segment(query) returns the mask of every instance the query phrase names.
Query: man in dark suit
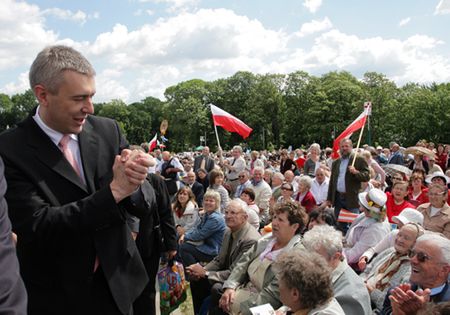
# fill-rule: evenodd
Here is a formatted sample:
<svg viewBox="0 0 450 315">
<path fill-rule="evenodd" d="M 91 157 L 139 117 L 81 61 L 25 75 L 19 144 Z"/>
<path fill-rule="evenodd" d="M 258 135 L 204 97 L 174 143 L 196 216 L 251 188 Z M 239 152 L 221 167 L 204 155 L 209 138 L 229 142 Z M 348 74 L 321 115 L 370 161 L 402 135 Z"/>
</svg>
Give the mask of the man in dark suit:
<svg viewBox="0 0 450 315">
<path fill-rule="evenodd" d="M 149 204 L 154 203 L 154 194 L 150 184 L 145 181 L 152 158 L 142 152 L 125 149 L 128 145 L 122 136 L 118 124 L 113 120 L 92 116 L 94 111 L 92 98 L 95 93 L 95 72 L 90 63 L 77 51 L 65 46 L 52 46 L 46 48 L 38 54 L 30 69 L 30 85 L 40 105 L 16 129 L 11 129 L 0 135 L 0 153 L 5 163 L 5 175 L 9 186 L 6 196 L 8 202 L 13 230 L 18 235 L 17 252 L 29 300 L 28 314 L 130 314 L 133 301 L 138 297 L 148 282 L 147 274 L 126 220 L 130 214 L 143 217 L 149 212 Z"/>
<path fill-rule="evenodd" d="M 198 169 L 201 168 L 205 169 L 208 173 L 213 169 L 214 169 L 215 164 L 214 159 L 213 159 L 209 156 L 210 152 L 210 150 L 208 146 L 204 146 L 202 151 L 202 155 L 196 157 L 194 161 L 194 172 L 197 172 Z"/>
<path fill-rule="evenodd" d="M 200 264 L 195 264 L 187 267 L 187 271 L 190 276 L 195 314 L 198 314 L 203 301 L 212 292 L 221 291 L 223 283 L 229 276 L 233 267 L 242 255 L 256 243 L 260 236 L 256 229 L 247 222 L 248 216 L 243 204 L 240 200 L 233 200 L 228 205 L 225 212 L 225 219 L 228 228 L 225 233 L 219 254 L 203 268 Z M 220 294 L 215 294 L 216 298 L 220 298 Z"/>
<path fill-rule="evenodd" d="M 343 139 L 340 144 L 340 158 L 333 162 L 327 198 L 327 204 L 330 206 L 334 206 L 334 211 L 336 219 L 338 218 L 341 208 L 348 210 L 354 213 L 359 213 L 358 194 L 361 188 L 361 183 L 366 182 L 370 180 L 370 175 L 368 165 L 364 158 L 352 154 L 353 146 L 351 139 Z M 339 223 L 339 228 L 345 232 L 348 228 L 348 223 Z M 355 160 L 354 166 L 352 165 L 354 158 Z"/>
<path fill-rule="evenodd" d="M 393 142 L 390 148 L 391 152 L 391 154 L 388 160 L 388 164 L 393 164 L 404 165 L 404 162 L 403 155 L 400 150 L 400 146 L 397 143 Z"/>
<path fill-rule="evenodd" d="M 194 172 L 193 171 L 189 171 L 186 175 L 185 180 L 184 178 L 185 185 L 190 187 L 195 196 L 197 205 L 202 208 L 203 201 L 204 191 L 203 185 L 196 181 L 196 176 Z"/>
<path fill-rule="evenodd" d="M 17 259 L 15 246 L 13 240 L 10 221 L 8 217 L 8 211 L 7 204 L 4 198 L 7 187 L 4 175 L 4 165 L 2 160 L 0 157 L 0 285 L 0 314 L 23 315 L 27 314 L 26 310 L 27 302 L 27 297 L 24 285 L 19 272 L 19 264 Z"/>
</svg>

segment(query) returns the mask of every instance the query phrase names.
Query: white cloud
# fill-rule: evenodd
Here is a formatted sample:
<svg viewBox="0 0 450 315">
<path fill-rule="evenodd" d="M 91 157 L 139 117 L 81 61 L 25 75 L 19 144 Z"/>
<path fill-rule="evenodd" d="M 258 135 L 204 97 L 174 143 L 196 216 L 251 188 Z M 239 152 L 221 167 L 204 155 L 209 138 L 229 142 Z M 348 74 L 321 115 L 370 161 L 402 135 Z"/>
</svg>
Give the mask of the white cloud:
<svg viewBox="0 0 450 315">
<path fill-rule="evenodd" d="M 320 74 L 334 70 L 344 70 L 352 72 L 356 76 L 360 76 L 367 71 L 377 71 L 385 74 L 399 84 L 410 82 L 428 83 L 433 82 L 444 82 L 450 80 L 450 60 L 433 52 L 434 48 L 444 42 L 425 35 L 414 35 L 403 41 L 395 39 L 384 39 L 380 37 L 363 38 L 343 33 L 337 30 L 332 30 L 317 37 L 310 50 L 298 49 L 278 63 L 274 68 L 285 73 L 298 69 L 304 69 L 316 74 Z"/>
<path fill-rule="evenodd" d="M 319 9 L 322 4 L 322 0 L 304 0 L 303 5 L 305 7 L 312 13 L 314 13 Z"/>
<path fill-rule="evenodd" d="M 37 5 L 30 5 L 24 2 L 17 2 L 10 0 L 1 0 L 0 5 L 0 71 L 4 71 L 25 65 L 30 64 L 37 52 L 47 45 L 56 42 L 57 38 L 56 33 L 50 30 L 46 30 L 44 23 L 45 22 Z"/>
<path fill-rule="evenodd" d="M 28 76 L 29 72 L 27 71 L 28 72 L 20 73 L 17 82 L 11 82 L 7 83 L 4 87 L 0 89 L 0 93 L 4 93 L 10 95 L 16 94 L 18 93 L 22 93 L 28 89 L 29 87 L 29 80 Z"/>
<path fill-rule="evenodd" d="M 441 15 L 450 14 L 450 0 L 440 0 L 437 6 L 436 6 L 434 14 L 437 15 Z"/>
<path fill-rule="evenodd" d="M 196 6 L 200 1 L 201 0 L 138 0 L 139 2 L 144 3 L 150 3 L 148 2 L 157 3 L 166 3 L 168 6 L 167 12 L 174 12 L 185 11 L 189 8 Z"/>
<path fill-rule="evenodd" d="M 402 19 L 399 23 L 398 25 L 401 27 L 406 25 L 407 24 L 411 21 L 411 18 L 409 17 Z"/>
<path fill-rule="evenodd" d="M 89 14 L 89 15 L 84 12 L 80 10 L 75 11 L 77 12 L 73 12 L 70 10 L 65 10 L 58 8 L 50 8 L 42 11 L 42 14 L 45 15 L 53 16 L 59 19 L 72 21 L 81 25 L 85 24 L 88 19 L 98 19 L 99 17 L 99 13 L 97 12 L 92 13 L 94 14 Z"/>
<path fill-rule="evenodd" d="M 331 28 L 332 28 L 332 24 L 328 17 L 326 17 L 322 20 L 312 20 L 311 22 L 305 23 L 302 25 L 300 31 L 296 33 L 297 36 L 302 37 L 315 33 L 327 30 Z"/>
<path fill-rule="evenodd" d="M 153 11 L 149 9 L 149 10 L 144 11 L 148 14 L 147 15 L 151 16 L 154 15 L 154 11 Z"/>
</svg>

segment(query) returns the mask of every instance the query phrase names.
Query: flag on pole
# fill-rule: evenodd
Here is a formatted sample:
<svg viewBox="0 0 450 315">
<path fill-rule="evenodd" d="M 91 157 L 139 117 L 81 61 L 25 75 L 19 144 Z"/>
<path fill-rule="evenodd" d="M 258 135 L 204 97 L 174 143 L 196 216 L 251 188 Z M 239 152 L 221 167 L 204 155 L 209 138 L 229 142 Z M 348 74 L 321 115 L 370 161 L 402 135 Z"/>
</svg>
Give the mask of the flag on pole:
<svg viewBox="0 0 450 315">
<path fill-rule="evenodd" d="M 371 113 L 371 104 L 369 103 L 364 105 L 364 110 L 338 137 L 334 140 L 333 145 L 333 152 L 332 157 L 333 159 L 337 159 L 339 157 L 338 153 L 339 149 L 339 145 L 342 139 L 347 138 L 348 138 L 356 131 L 360 129 L 364 126 L 369 113 Z"/>
<path fill-rule="evenodd" d="M 248 137 L 252 131 L 252 129 L 239 119 L 230 114 L 214 105 L 211 104 L 211 108 L 214 124 L 223 128 L 228 131 L 237 133 L 243 137 L 244 139 Z"/>
<path fill-rule="evenodd" d="M 154 151 L 152 150 L 156 148 L 158 143 L 157 138 L 157 133 L 156 133 L 152 140 L 149 143 L 149 152 L 150 152 Z"/>
</svg>

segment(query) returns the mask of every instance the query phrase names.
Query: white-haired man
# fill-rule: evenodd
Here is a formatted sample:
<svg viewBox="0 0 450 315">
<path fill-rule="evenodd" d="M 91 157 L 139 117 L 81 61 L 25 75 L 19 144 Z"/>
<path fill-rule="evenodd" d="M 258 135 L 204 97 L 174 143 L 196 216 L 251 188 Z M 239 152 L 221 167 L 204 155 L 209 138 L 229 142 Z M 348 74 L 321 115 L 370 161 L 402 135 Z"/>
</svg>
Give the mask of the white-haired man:
<svg viewBox="0 0 450 315">
<path fill-rule="evenodd" d="M 266 222 L 269 215 L 269 202 L 272 196 L 272 190 L 268 183 L 263 180 L 264 169 L 261 167 L 255 167 L 253 172 L 253 176 L 251 182 L 250 188 L 255 192 L 255 203 L 260 210 L 260 218 L 262 222 Z"/>
<path fill-rule="evenodd" d="M 244 170 L 246 166 L 246 162 L 242 156 L 243 151 L 241 146 L 234 146 L 232 150 L 232 158 L 225 159 L 223 162 L 223 166 L 226 171 L 227 169 L 226 178 L 226 183 L 230 188 L 231 196 L 233 196 L 240 181 L 238 181 L 240 172 Z"/>
<path fill-rule="evenodd" d="M 314 251 L 324 257 L 332 271 L 332 281 L 335 298 L 347 315 L 352 314 L 356 315 L 367 314 L 367 315 L 372 313 L 371 309 L 370 298 L 363 281 L 350 267 L 347 263 L 342 252 L 343 248 L 342 241 L 342 233 L 327 225 L 319 225 L 304 234 L 303 244 L 308 251 Z"/>
<path fill-rule="evenodd" d="M 425 308 L 426 302 L 439 303 L 450 301 L 450 288 L 449 284 L 450 266 L 450 240 L 437 233 L 429 232 L 418 238 L 414 247 L 410 254 L 411 271 L 410 283 L 401 285 L 390 291 L 385 300 L 383 309 L 380 314 L 414 315 Z"/>
</svg>

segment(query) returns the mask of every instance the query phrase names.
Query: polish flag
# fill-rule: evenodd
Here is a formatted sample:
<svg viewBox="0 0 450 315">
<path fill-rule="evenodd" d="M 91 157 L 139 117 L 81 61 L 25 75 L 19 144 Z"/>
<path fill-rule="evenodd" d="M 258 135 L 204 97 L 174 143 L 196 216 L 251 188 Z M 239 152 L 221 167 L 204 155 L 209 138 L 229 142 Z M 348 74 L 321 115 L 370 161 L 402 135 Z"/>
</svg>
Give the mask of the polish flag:
<svg viewBox="0 0 450 315">
<path fill-rule="evenodd" d="M 155 149 L 157 146 L 157 133 L 156 133 L 152 140 L 149 143 L 149 152 L 152 152 L 154 148 Z"/>
<path fill-rule="evenodd" d="M 347 138 L 348 138 L 356 131 L 362 128 L 365 124 L 367 117 L 367 116 L 371 114 L 371 103 L 367 101 L 364 105 L 364 110 L 338 137 L 334 140 L 333 145 L 333 149 L 332 158 L 335 159 L 339 158 L 339 153 L 338 155 L 340 141 Z"/>
<path fill-rule="evenodd" d="M 248 137 L 252 131 L 252 129 L 239 119 L 230 114 L 214 105 L 210 104 L 211 108 L 214 124 L 223 128 L 228 131 L 237 133 L 243 137 L 244 139 Z"/>
</svg>

